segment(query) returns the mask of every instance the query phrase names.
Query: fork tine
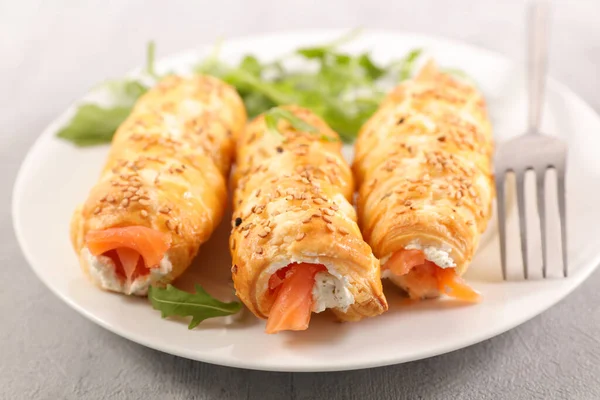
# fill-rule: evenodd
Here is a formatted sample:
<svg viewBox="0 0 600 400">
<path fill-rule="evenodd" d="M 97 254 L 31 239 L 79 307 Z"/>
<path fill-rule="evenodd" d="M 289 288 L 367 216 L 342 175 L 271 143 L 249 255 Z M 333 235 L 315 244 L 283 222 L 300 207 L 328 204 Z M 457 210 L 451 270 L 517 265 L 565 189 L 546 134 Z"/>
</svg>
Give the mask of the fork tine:
<svg viewBox="0 0 600 400">
<path fill-rule="evenodd" d="M 507 280 L 506 250 L 506 231 L 505 220 L 506 222 L 505 213 L 505 175 L 502 171 L 499 175 L 498 173 L 495 180 L 496 186 L 497 210 L 498 225 L 500 248 L 500 252 L 502 271 L 503 279 Z"/>
<path fill-rule="evenodd" d="M 526 169 L 521 171 L 515 172 L 516 180 L 517 198 L 519 217 L 520 234 L 522 258 L 524 274 L 524 278 L 528 280 L 528 262 L 527 239 L 527 228 L 525 204 L 525 179 Z"/>
<path fill-rule="evenodd" d="M 564 277 L 568 276 L 567 242 L 566 219 L 566 202 L 565 179 L 565 173 L 564 168 L 559 171 L 559 169 L 556 169 L 557 177 L 557 195 L 558 199 L 561 233 L 562 254 L 563 268 L 563 273 Z"/>
<path fill-rule="evenodd" d="M 542 268 L 543 278 L 547 278 L 547 251 L 546 228 L 546 220 L 545 197 L 545 182 L 546 170 L 544 169 L 534 171 L 536 174 L 537 190 L 536 194 L 537 200 L 537 205 L 540 224 L 541 235 L 542 255 Z"/>
</svg>

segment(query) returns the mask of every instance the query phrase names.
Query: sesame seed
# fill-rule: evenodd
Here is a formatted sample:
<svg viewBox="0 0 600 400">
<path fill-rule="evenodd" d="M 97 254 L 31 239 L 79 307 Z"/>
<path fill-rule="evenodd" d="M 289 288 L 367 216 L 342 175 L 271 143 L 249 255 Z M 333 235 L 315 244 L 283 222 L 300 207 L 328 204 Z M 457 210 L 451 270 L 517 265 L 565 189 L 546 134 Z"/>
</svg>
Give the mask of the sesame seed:
<svg viewBox="0 0 600 400">
<path fill-rule="evenodd" d="M 332 216 L 336 213 L 331 209 L 322 208 L 321 211 L 326 214 L 330 216 Z"/>
<path fill-rule="evenodd" d="M 143 218 L 144 216 L 144 218 L 148 217 L 148 212 L 145 210 L 141 210 L 141 212 L 140 212 Z"/>
<path fill-rule="evenodd" d="M 151 203 L 151 202 L 145 199 L 140 199 L 139 202 L 140 204 L 145 205 L 150 205 Z"/>
<path fill-rule="evenodd" d="M 102 202 L 106 201 L 107 197 L 106 195 L 104 196 L 100 199 L 100 202 Z"/>
<path fill-rule="evenodd" d="M 313 202 L 318 205 L 320 205 L 324 204 L 324 200 L 320 198 L 316 197 L 318 198 L 313 198 Z"/>
<path fill-rule="evenodd" d="M 264 238 L 267 236 L 268 236 L 268 232 L 264 231 L 266 230 L 262 230 L 257 233 L 257 234 L 259 237 Z"/>
<path fill-rule="evenodd" d="M 350 234 L 349 233 L 349 232 L 346 228 L 342 227 L 341 227 L 337 229 L 339 230 L 338 231 L 344 235 Z"/>
<path fill-rule="evenodd" d="M 173 222 L 169 219 L 167 219 L 165 223 L 165 224 L 168 229 L 172 231 L 175 228 Z"/>
<path fill-rule="evenodd" d="M 260 189 L 256 192 L 255 197 L 257 197 L 258 198 L 261 192 L 261 189 Z"/>
<path fill-rule="evenodd" d="M 238 272 L 238 266 L 235 264 L 234 264 L 231 269 L 231 271 L 234 275 L 235 274 Z M 235 240 L 234 243 L 232 247 L 233 250 L 235 250 Z"/>
<path fill-rule="evenodd" d="M 170 208 L 165 206 L 165 207 L 162 208 L 158 211 L 161 213 L 166 214 L 170 213 L 171 209 Z"/>
<path fill-rule="evenodd" d="M 262 255 L 263 253 L 263 248 L 261 247 L 257 247 L 256 251 L 255 251 L 258 255 Z"/>
<path fill-rule="evenodd" d="M 329 217 L 325 215 L 323 215 L 322 218 L 325 222 L 330 223 L 332 222 L 332 219 Z"/>
<path fill-rule="evenodd" d="M 243 235 L 245 238 L 248 237 L 249 233 L 250 235 L 250 230 L 245 230 L 247 231 L 244 231 Z"/>
<path fill-rule="evenodd" d="M 470 226 L 475 224 L 476 223 L 472 220 L 470 220 L 465 223 Z"/>
<path fill-rule="evenodd" d="M 291 195 L 287 195 L 285 198 L 285 200 L 290 201 L 294 199 L 295 198 Z"/>
<path fill-rule="evenodd" d="M 180 222 L 175 228 L 176 235 L 177 234 L 179 235 L 181 232 L 181 226 L 182 226 Z"/>
<path fill-rule="evenodd" d="M 303 232 L 301 232 L 297 234 L 295 239 L 296 241 L 300 241 L 307 235 Z"/>
<path fill-rule="evenodd" d="M 305 218 L 301 221 L 301 222 L 305 224 L 310 222 L 312 218 L 311 217 L 307 217 Z"/>
<path fill-rule="evenodd" d="M 110 203 L 113 203 L 115 200 L 113 196 L 112 195 L 108 195 L 107 197 L 107 201 Z"/>
<path fill-rule="evenodd" d="M 134 194 L 130 192 L 125 192 L 123 196 L 125 197 L 123 198 L 131 198 Z"/>
<path fill-rule="evenodd" d="M 266 227 L 265 225 L 264 230 L 268 233 L 272 232 L 271 231 L 271 229 L 268 225 Z M 268 223 L 269 225 L 270 221 L 268 221 Z"/>
<path fill-rule="evenodd" d="M 334 204 L 330 206 L 331 209 L 335 211 L 338 211 L 339 210 L 339 206 L 338 205 L 334 203 Z"/>
<path fill-rule="evenodd" d="M 332 223 L 328 223 L 326 226 L 329 231 L 334 232 L 335 232 L 335 227 Z"/>
<path fill-rule="evenodd" d="M 123 207 L 127 207 L 129 204 L 129 199 L 125 198 L 121 201 L 120 205 Z"/>
<path fill-rule="evenodd" d="M 101 212 L 101 208 L 100 207 L 96 207 L 93 213 L 95 214 L 99 214 Z"/>
<path fill-rule="evenodd" d="M 408 207 L 412 205 L 412 201 L 410 200 L 406 200 L 404 203 L 404 205 Z"/>
</svg>

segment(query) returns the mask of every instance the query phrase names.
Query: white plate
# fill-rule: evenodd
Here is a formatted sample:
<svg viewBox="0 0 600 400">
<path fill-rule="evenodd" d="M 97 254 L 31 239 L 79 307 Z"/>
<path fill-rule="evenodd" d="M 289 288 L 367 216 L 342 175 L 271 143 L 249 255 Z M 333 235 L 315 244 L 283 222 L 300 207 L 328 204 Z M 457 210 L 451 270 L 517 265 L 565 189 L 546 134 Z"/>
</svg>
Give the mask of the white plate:
<svg viewBox="0 0 600 400">
<path fill-rule="evenodd" d="M 76 204 L 83 201 L 98 176 L 108 150 L 108 146 L 80 149 L 55 138 L 55 133 L 72 110 L 68 111 L 49 126 L 34 145 L 23 164 L 14 189 L 13 212 L 15 231 L 27 259 L 38 276 L 53 292 L 84 316 L 119 335 L 149 347 L 184 357 L 217 364 L 255 369 L 285 371 L 323 371 L 357 369 L 398 363 L 432 356 L 464 347 L 497 335 L 539 314 L 567 295 L 591 273 L 600 261 L 600 210 L 596 205 L 600 167 L 596 152 L 600 145 L 600 119 L 589 107 L 562 85 L 549 82 L 544 126 L 547 133 L 568 136 L 570 147 L 568 187 L 570 277 L 560 280 L 559 249 L 551 245 L 551 280 L 501 282 L 495 226 L 491 227 L 487 237 L 467 275 L 468 281 L 484 294 L 484 302 L 469 307 L 452 301 L 429 301 L 408 305 L 393 287 L 385 287 L 391 310 L 382 316 L 357 323 L 337 324 L 327 315 L 315 315 L 308 331 L 275 335 L 263 334 L 264 324 L 245 311 L 241 316 L 209 320 L 190 332 L 183 321 L 165 320 L 143 299 L 134 299 L 101 291 L 92 286 L 82 275 L 69 242 L 69 221 Z M 410 48 L 423 47 L 444 66 L 462 68 L 477 81 L 487 97 L 498 141 L 520 132 L 525 125 L 525 97 L 523 81 L 514 66 L 501 56 L 456 42 L 428 37 L 387 32 L 366 32 L 346 48 L 351 51 L 370 50 L 378 61 L 402 57 Z M 203 248 L 196 263 L 186 275 L 185 288 L 197 280 L 215 295 L 225 297 L 231 295 L 226 221 Z M 301 32 L 252 37 L 229 41 L 224 46 L 223 57 L 231 61 L 249 52 L 264 58 L 276 57 L 302 45 L 320 44 L 339 36 L 342 32 Z M 159 69 L 186 68 L 204 53 L 188 52 L 159 63 Z M 520 270 L 518 243 L 513 214 L 509 226 L 515 233 L 509 243 L 511 276 L 518 278 Z M 539 277 L 539 235 L 532 234 L 530 240 L 532 273 Z M 554 241 L 558 237 L 555 218 L 550 225 L 550 236 Z M 550 211 L 557 212 L 553 202 Z"/>
</svg>

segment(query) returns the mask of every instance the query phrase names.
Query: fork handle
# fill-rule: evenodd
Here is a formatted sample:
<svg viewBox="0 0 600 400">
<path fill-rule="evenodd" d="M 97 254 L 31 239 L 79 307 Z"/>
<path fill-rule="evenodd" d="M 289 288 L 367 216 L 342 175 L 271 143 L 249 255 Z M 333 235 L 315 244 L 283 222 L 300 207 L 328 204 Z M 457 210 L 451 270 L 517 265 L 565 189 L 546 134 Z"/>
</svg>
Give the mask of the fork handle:
<svg viewBox="0 0 600 400">
<path fill-rule="evenodd" d="M 548 31 L 550 8 L 547 2 L 536 1 L 529 6 L 528 25 L 528 49 L 527 53 L 528 65 L 529 97 L 529 133 L 539 133 L 542 112 L 542 108 L 544 100 L 545 80 L 547 68 L 548 46 Z"/>
</svg>

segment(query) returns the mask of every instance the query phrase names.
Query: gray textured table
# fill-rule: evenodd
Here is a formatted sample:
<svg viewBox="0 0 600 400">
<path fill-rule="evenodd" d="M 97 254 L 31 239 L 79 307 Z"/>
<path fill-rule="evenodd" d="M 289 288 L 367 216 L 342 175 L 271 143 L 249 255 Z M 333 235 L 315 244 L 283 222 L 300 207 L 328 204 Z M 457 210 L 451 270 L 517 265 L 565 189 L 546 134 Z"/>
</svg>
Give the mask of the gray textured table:
<svg viewBox="0 0 600 400">
<path fill-rule="evenodd" d="M 153 37 L 158 43 L 160 56 L 214 41 L 218 37 L 291 29 L 328 27 L 343 28 L 361 26 L 423 32 L 452 37 L 502 52 L 517 60 L 522 60 L 523 1 L 510 0 L 451 1 L 383 2 L 357 0 L 312 2 L 226 1 L 197 2 L 183 1 L 155 2 L 140 1 L 86 2 L 62 0 L 53 2 L 31 1 L 0 1 L 0 277 L 0 399 L 35 399 L 113 398 L 136 399 L 286 399 L 352 399 L 442 398 L 453 399 L 600 398 L 600 271 L 560 304 L 531 321 L 503 335 L 456 352 L 408 364 L 360 371 L 316 374 L 267 373 L 226 368 L 186 360 L 139 346 L 100 328 L 67 307 L 38 281 L 24 260 L 11 228 L 10 193 L 20 162 L 42 129 L 72 101 L 105 77 L 121 75 L 141 61 L 146 41 Z M 556 1 L 550 71 L 600 111 L 597 76 L 600 54 L 599 1 Z"/>
</svg>

